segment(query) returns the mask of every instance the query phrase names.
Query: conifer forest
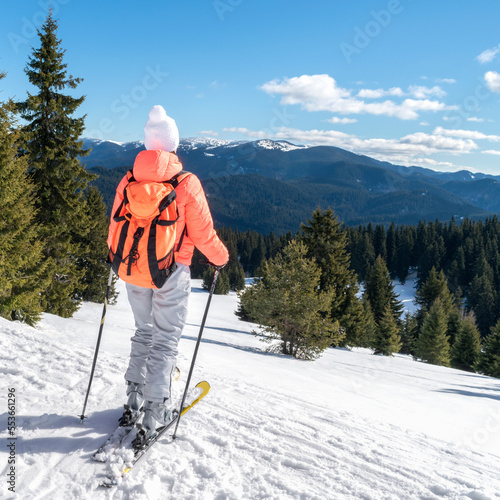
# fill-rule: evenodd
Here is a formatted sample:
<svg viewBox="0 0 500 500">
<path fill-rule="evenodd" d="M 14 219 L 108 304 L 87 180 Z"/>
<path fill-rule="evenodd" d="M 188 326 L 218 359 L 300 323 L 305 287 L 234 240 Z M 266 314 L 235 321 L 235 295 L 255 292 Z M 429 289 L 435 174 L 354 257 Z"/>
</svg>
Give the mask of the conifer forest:
<svg viewBox="0 0 500 500">
<path fill-rule="evenodd" d="M 327 347 L 365 347 L 380 355 L 406 354 L 422 361 L 500 377 L 500 222 L 496 216 L 475 220 L 423 221 L 416 225 L 363 225 L 356 227 L 342 225 L 333 208 L 315 210 L 295 234 L 262 234 L 225 227 L 216 228 L 229 250 L 230 260 L 219 276 L 216 293 L 239 292 L 239 318 L 261 325 L 256 334 L 269 343 L 271 350 L 304 359 L 316 359 Z M 26 79 L 36 90 L 17 100 L 0 101 L 0 316 L 34 325 L 44 312 L 70 318 L 83 301 L 103 302 L 109 273 L 106 240 L 109 221 L 101 193 L 89 183 L 96 178 L 86 170 L 79 159 L 86 155 L 81 138 L 85 120 L 77 112 L 86 97 L 77 95 L 81 79 L 68 75 L 61 42 L 57 37 L 57 23 L 50 13 L 38 33 L 39 41 L 25 67 Z M 415 314 L 405 313 L 394 289 L 394 284 L 416 276 Z M 202 262 L 203 255 L 196 252 L 192 263 L 192 277 L 202 279 L 208 288 L 214 272 Z"/>
</svg>

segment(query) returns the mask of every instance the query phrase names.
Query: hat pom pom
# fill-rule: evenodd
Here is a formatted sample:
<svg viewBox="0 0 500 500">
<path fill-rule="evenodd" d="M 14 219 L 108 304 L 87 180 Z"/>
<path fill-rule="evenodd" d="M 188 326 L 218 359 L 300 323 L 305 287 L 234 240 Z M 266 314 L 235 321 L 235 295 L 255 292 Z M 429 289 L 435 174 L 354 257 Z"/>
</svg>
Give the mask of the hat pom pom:
<svg viewBox="0 0 500 500">
<path fill-rule="evenodd" d="M 161 105 L 156 105 L 150 110 L 149 114 L 149 118 L 154 122 L 157 122 L 166 121 L 167 117 L 166 111 L 164 109 Z"/>
</svg>

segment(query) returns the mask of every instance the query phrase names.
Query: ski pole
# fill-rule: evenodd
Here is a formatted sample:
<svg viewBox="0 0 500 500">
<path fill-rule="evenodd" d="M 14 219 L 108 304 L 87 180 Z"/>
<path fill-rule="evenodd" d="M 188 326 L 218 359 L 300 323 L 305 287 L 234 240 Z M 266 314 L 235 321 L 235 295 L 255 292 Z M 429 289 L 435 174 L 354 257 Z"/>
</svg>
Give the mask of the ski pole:
<svg viewBox="0 0 500 500">
<path fill-rule="evenodd" d="M 206 306 L 204 314 L 202 320 L 196 344 L 190 368 L 188 376 L 184 393 L 182 399 L 179 412 L 176 423 L 172 439 L 176 440 L 176 434 L 184 404 L 186 398 L 190 383 L 201 339 L 208 312 L 214 291 L 220 268 L 216 267 Z"/>
<path fill-rule="evenodd" d="M 81 416 L 79 414 L 81 424 L 83 421 L 86 417 L 85 412 L 90 391 L 92 383 L 100 345 L 105 318 L 106 314 L 110 291 L 112 283 L 113 273 L 113 269 L 110 269 L 110 272 L 106 292 L 100 326 L 96 345 L 93 362 L 91 370 L 89 382 L 83 408 Z"/>
</svg>

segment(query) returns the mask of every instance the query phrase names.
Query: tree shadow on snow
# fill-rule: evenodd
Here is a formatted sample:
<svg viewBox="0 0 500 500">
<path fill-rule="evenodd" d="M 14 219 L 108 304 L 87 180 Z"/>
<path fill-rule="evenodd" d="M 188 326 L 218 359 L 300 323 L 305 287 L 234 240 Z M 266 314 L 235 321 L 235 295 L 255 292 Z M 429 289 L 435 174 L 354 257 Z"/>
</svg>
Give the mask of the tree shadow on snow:
<svg viewBox="0 0 500 500">
<path fill-rule="evenodd" d="M 442 389 L 435 392 L 451 394 L 455 394 L 463 396 L 468 396 L 482 398 L 492 399 L 500 402 L 500 395 L 485 394 L 485 393 L 469 391 L 461 389 Z M 491 390 L 490 387 L 486 389 Z M 480 389 L 479 387 L 475 389 Z"/>
<path fill-rule="evenodd" d="M 293 359 L 291 356 L 286 356 L 280 353 L 270 352 L 255 347 L 243 346 L 215 340 L 210 339 L 202 338 L 201 342 L 204 343 L 222 346 L 232 348 L 246 352 L 263 355 L 284 358 L 282 357 Z M 187 335 L 183 335 L 182 339 L 197 341 L 197 337 Z"/>
<path fill-rule="evenodd" d="M 210 326 L 205 325 L 203 329 L 209 330 L 213 330 L 225 332 L 230 333 L 235 333 L 253 336 L 252 332 L 249 332 L 237 329 L 227 328 L 222 327 Z M 189 323 L 187 323 L 186 326 L 190 326 L 195 328 L 200 326 L 200 325 Z"/>
</svg>

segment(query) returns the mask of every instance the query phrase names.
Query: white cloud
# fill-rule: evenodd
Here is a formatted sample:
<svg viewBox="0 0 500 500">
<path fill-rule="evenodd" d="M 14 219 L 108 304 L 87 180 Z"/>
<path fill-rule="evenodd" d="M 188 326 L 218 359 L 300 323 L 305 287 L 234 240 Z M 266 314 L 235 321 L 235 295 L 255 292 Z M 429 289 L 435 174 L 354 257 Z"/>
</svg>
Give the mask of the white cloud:
<svg viewBox="0 0 500 500">
<path fill-rule="evenodd" d="M 453 84 L 457 83 L 457 80 L 452 78 L 439 78 L 435 80 L 439 83 L 441 83 Z"/>
<path fill-rule="evenodd" d="M 484 51 L 475 58 L 482 64 L 488 63 L 493 61 L 499 52 L 500 50 L 500 45 L 499 45 L 495 47 Z"/>
<path fill-rule="evenodd" d="M 335 124 L 347 124 L 356 123 L 357 121 L 356 119 L 346 118 L 333 117 L 325 121 Z"/>
<path fill-rule="evenodd" d="M 446 96 L 446 92 L 438 86 L 430 87 L 416 85 L 408 86 L 408 90 L 405 92 L 399 87 L 393 87 L 387 90 L 379 88 L 380 89 L 362 89 L 358 92 L 357 96 L 361 98 L 366 98 L 375 99 L 388 96 L 396 96 L 400 97 L 407 96 L 413 97 L 419 99 L 424 99 L 431 96 L 442 97 Z"/>
<path fill-rule="evenodd" d="M 401 89 L 396 87 L 385 92 L 381 89 L 360 91 L 357 96 L 352 96 L 352 91 L 338 86 L 334 78 L 326 74 L 321 75 L 303 75 L 299 77 L 286 78 L 281 81 L 273 80 L 262 85 L 260 89 L 271 95 L 278 94 L 282 96 L 281 105 L 301 105 L 306 111 L 328 111 L 340 114 L 368 114 L 395 117 L 406 120 L 417 119 L 421 111 L 438 111 L 457 108 L 451 106 L 447 106 L 442 102 L 425 98 L 433 95 L 444 96 L 444 91 L 436 86 L 432 88 L 420 86 L 409 87 L 409 95 L 418 99 L 408 98 L 400 103 L 389 100 L 378 102 L 366 102 L 360 98 L 363 94 L 372 98 L 380 97 L 388 92 L 399 95 Z"/>
<path fill-rule="evenodd" d="M 212 130 L 207 130 L 205 131 L 200 131 L 199 134 L 204 135 L 211 137 L 218 137 L 219 135 L 219 133 Z"/>
<path fill-rule="evenodd" d="M 469 117 L 468 116 L 467 121 L 474 122 L 484 122 L 484 119 L 483 118 L 475 117 Z"/>
<path fill-rule="evenodd" d="M 440 86 L 435 86 L 431 88 L 423 86 L 413 85 L 408 88 L 409 94 L 418 99 L 424 99 L 431 96 L 442 97 L 446 96 L 446 92 L 439 87 Z"/>
<path fill-rule="evenodd" d="M 231 127 L 229 128 L 223 128 L 223 132 L 236 133 L 241 134 L 245 136 L 250 138 L 263 139 L 270 138 L 269 134 L 267 132 L 261 131 L 253 131 L 247 128 L 243 127 Z"/>
<path fill-rule="evenodd" d="M 212 83 L 211 81 L 210 87 L 214 88 L 215 89 L 221 89 L 225 87 L 226 85 L 225 83 L 221 83 L 216 80 L 215 79 Z"/>
<path fill-rule="evenodd" d="M 496 150 L 485 150 L 481 152 L 484 154 L 499 155 L 500 157 L 500 151 Z"/>
<path fill-rule="evenodd" d="M 434 134 L 447 136 L 454 137 L 476 140 L 480 140 L 482 139 L 494 142 L 500 141 L 500 136 L 496 135 L 488 135 L 478 131 L 465 130 L 457 129 L 445 129 L 442 127 L 435 127 Z"/>
<path fill-rule="evenodd" d="M 377 99 L 386 96 L 403 96 L 404 94 L 401 88 L 397 87 L 392 88 L 387 90 L 381 89 L 362 89 L 357 93 L 358 97 L 366 99 L 366 98 L 371 99 Z"/>
<path fill-rule="evenodd" d="M 455 167 L 454 163 L 434 160 L 429 158 L 415 158 L 415 163 L 422 166 L 423 165 L 435 167 L 441 166 L 448 167 Z"/>
<path fill-rule="evenodd" d="M 484 78 L 486 82 L 486 84 L 491 91 L 495 93 L 500 93 L 500 74 L 494 71 L 489 71 L 485 73 Z"/>
<path fill-rule="evenodd" d="M 467 154 L 478 148 L 477 144 L 470 139 L 448 137 L 441 135 L 418 133 L 410 134 L 398 139 L 388 139 L 378 138 L 364 139 L 354 135 L 334 130 L 304 130 L 282 127 L 271 134 L 261 131 L 254 131 L 244 128 L 232 128 L 223 130 L 230 132 L 238 132 L 250 138 L 266 138 L 278 140 L 285 140 L 295 143 L 314 145 L 327 145 L 339 147 L 360 154 L 364 154 L 378 159 L 406 165 L 414 165 L 418 159 L 422 163 L 422 157 L 440 153 L 446 153 L 454 155 Z M 432 164 L 433 158 L 426 163 Z"/>
</svg>

